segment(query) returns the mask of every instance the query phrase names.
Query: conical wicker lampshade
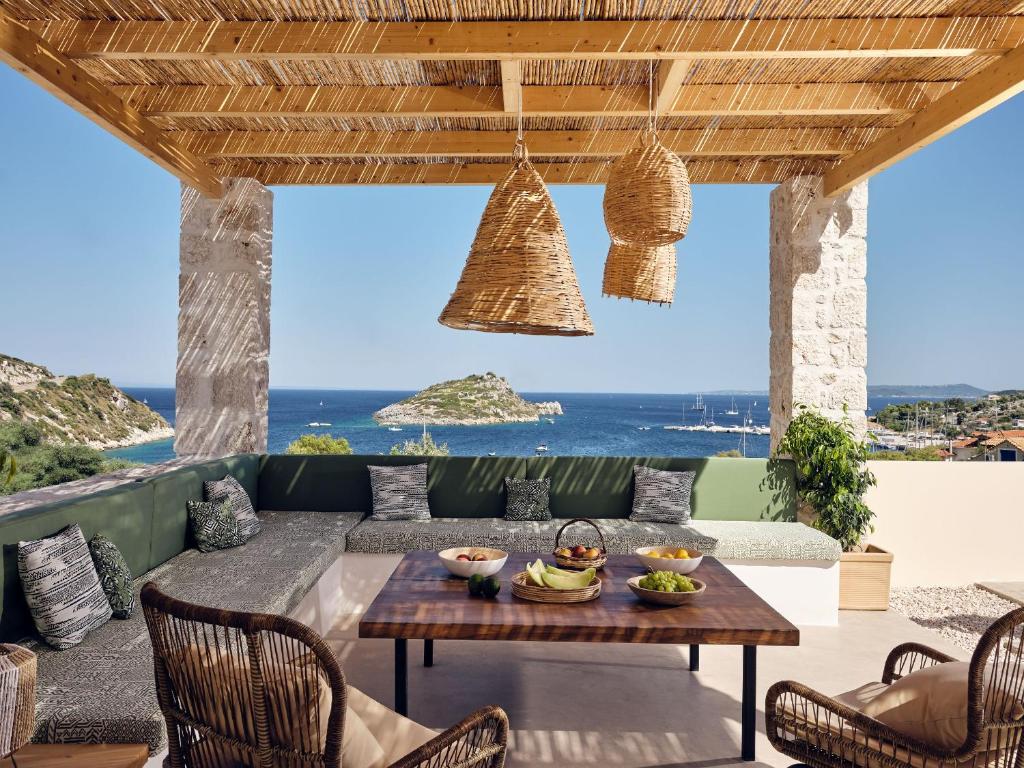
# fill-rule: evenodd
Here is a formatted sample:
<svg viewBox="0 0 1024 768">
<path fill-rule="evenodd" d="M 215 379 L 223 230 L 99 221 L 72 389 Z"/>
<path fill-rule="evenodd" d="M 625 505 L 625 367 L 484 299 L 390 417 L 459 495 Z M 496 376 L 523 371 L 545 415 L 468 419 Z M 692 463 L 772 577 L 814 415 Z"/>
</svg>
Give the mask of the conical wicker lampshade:
<svg viewBox="0 0 1024 768">
<path fill-rule="evenodd" d="M 613 242 L 607 256 L 604 270 L 603 293 L 607 295 L 661 304 L 672 304 L 676 283 L 677 261 L 675 245 L 649 246 Z"/>
<path fill-rule="evenodd" d="M 540 176 L 529 162 L 524 149 L 518 144 L 513 167 L 495 188 L 487 204 L 469 255 L 455 290 L 439 318 L 439 323 L 453 328 L 500 333 L 570 336 L 592 335 L 594 330 L 581 293 L 563 229 L 553 202 Z"/>
<path fill-rule="evenodd" d="M 607 230 L 614 241 L 654 246 L 674 243 L 686 235 L 692 212 L 692 201 L 689 178 L 685 165 L 681 159 L 662 145 L 652 132 L 645 139 L 643 144 L 631 150 L 614 162 L 610 170 L 603 202 L 604 214 Z"/>
</svg>

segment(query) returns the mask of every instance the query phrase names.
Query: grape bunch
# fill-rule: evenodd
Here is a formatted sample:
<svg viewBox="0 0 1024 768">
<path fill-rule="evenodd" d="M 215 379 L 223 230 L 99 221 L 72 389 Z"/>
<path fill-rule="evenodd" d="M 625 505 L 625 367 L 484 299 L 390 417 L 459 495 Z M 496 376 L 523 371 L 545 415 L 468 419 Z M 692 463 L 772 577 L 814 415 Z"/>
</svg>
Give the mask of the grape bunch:
<svg viewBox="0 0 1024 768">
<path fill-rule="evenodd" d="M 687 576 L 669 571 L 657 571 L 648 574 L 640 579 L 639 586 L 644 589 L 663 592 L 691 592 L 696 590 L 693 583 Z"/>
</svg>

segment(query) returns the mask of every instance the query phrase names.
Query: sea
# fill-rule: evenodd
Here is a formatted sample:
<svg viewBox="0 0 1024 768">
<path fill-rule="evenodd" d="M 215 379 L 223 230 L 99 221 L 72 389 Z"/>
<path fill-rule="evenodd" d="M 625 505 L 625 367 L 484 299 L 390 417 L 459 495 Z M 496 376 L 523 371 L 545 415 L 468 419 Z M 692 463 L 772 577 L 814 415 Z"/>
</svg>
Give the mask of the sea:
<svg viewBox="0 0 1024 768">
<path fill-rule="evenodd" d="M 565 414 L 534 423 L 470 426 L 427 426 L 435 442 L 447 444 L 451 455 L 537 456 L 539 446 L 546 446 L 546 455 L 591 455 L 707 457 L 728 450 L 740 450 L 750 457 L 766 457 L 769 452 L 769 436 L 748 434 L 744 445 L 742 434 L 666 430 L 667 425 L 697 425 L 706 417 L 723 426 L 739 426 L 747 416 L 756 426 L 770 423 L 767 394 L 702 394 L 706 411 L 694 410 L 697 394 L 564 393 L 536 392 L 522 394 L 528 401 L 559 401 Z M 280 453 L 301 434 L 326 434 L 347 439 L 356 454 L 387 454 L 395 444 L 421 437 L 422 427 L 405 426 L 398 432 L 376 425 L 371 415 L 377 410 L 415 393 L 410 391 L 271 389 L 269 395 L 269 452 Z M 153 463 L 174 459 L 172 439 L 107 451 L 107 455 L 144 463 Z M 123 388 L 174 424 L 174 388 Z M 891 402 L 906 402 L 915 398 L 871 397 L 869 413 Z M 725 413 L 730 410 L 740 411 L 737 416 Z M 330 426 L 311 427 L 314 422 Z"/>
</svg>

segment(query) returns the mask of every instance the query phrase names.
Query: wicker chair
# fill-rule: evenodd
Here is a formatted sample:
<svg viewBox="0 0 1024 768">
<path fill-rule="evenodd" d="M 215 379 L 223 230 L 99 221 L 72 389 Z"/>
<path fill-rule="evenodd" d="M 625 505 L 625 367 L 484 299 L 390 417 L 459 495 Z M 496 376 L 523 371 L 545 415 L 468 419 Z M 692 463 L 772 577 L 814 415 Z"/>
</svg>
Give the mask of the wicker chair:
<svg viewBox="0 0 1024 768">
<path fill-rule="evenodd" d="M 347 698 L 346 680 L 337 660 L 322 638 L 304 624 L 280 616 L 229 611 L 195 605 L 166 596 L 151 581 L 142 588 L 141 600 L 153 647 L 157 695 L 167 726 L 169 746 L 164 768 L 223 768 L 230 765 L 257 768 L 336 768 L 340 767 Z M 505 760 L 508 720 L 502 709 L 492 706 L 477 711 L 392 764 L 392 768 L 501 768 Z"/>
<path fill-rule="evenodd" d="M 939 749 L 900 733 L 840 701 L 793 681 L 782 681 L 769 688 L 766 699 L 766 727 L 769 740 L 778 751 L 814 768 L 982 768 L 1024 768 L 1024 720 L 994 720 L 989 713 L 1002 711 L 1006 702 L 1024 700 L 1024 608 L 1019 608 L 998 619 L 984 632 L 970 661 L 966 704 L 967 730 L 965 741 L 954 749 Z M 886 658 L 881 681 L 887 686 L 914 671 L 956 660 L 948 655 L 917 643 L 905 643 L 894 648 Z"/>
</svg>

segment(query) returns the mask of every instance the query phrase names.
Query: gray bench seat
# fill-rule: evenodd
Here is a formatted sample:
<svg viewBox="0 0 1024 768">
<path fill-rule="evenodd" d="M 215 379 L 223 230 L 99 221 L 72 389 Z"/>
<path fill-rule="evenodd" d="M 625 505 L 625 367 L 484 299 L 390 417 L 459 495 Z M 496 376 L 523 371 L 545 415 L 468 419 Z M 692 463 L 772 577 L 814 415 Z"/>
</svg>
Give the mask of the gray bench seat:
<svg viewBox="0 0 1024 768">
<path fill-rule="evenodd" d="M 673 544 L 695 548 L 721 559 L 738 560 L 817 560 L 834 562 L 839 559 L 840 547 L 834 539 L 803 524 L 791 522 L 763 522 L 708 520 L 694 520 L 688 525 L 634 522 L 627 519 L 604 519 L 595 521 L 603 533 L 608 553 L 629 555 L 638 547 Z M 424 521 L 363 521 L 348 533 L 346 551 L 375 554 L 394 554 L 417 550 L 438 550 L 459 546 L 477 546 L 498 548 L 511 552 L 548 552 L 552 550 L 558 529 L 567 521 L 521 522 L 501 519 L 434 518 Z M 597 544 L 596 534 L 589 526 L 578 524 L 566 530 L 561 542 L 568 546 L 578 543 Z"/>
<path fill-rule="evenodd" d="M 90 634 L 81 645 L 58 652 L 37 642 L 33 647 L 38 655 L 37 709 L 35 742 L 68 742 L 147 743 L 155 753 L 167 746 L 164 722 L 156 701 L 151 645 L 140 605 L 137 609 L 129 620 L 111 620 Z M 288 614 L 345 549 L 346 534 L 361 520 L 361 513 L 291 512 L 261 512 L 262 532 L 241 547 L 210 553 L 187 550 L 136 580 L 136 595 L 144 582 L 152 580 L 168 593 L 188 601 L 235 610 Z"/>
</svg>

